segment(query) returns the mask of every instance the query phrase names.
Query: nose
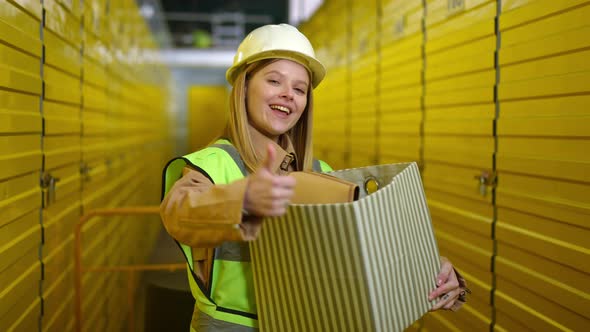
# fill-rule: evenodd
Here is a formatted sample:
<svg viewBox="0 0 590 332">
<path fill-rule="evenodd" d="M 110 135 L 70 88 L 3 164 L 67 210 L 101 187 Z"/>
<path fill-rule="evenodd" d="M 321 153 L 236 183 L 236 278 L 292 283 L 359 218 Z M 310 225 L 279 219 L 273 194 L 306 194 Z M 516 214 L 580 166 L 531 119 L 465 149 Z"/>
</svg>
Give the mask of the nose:
<svg viewBox="0 0 590 332">
<path fill-rule="evenodd" d="M 294 97 L 293 89 L 290 87 L 291 86 L 285 85 L 282 90 L 280 96 L 289 100 L 292 100 Z"/>
</svg>

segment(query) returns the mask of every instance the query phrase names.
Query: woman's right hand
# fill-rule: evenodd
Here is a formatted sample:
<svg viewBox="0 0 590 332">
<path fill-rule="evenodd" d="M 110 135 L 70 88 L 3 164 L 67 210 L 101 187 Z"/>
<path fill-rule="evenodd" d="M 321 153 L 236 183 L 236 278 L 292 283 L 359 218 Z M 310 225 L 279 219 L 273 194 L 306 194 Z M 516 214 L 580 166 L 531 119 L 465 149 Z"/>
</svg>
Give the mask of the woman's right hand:
<svg viewBox="0 0 590 332">
<path fill-rule="evenodd" d="M 266 157 L 259 168 L 252 174 L 248 178 L 248 183 L 246 189 L 244 203 L 244 209 L 250 214 L 262 217 L 280 216 L 284 214 L 289 203 L 294 194 L 294 190 L 296 183 L 295 178 L 289 175 L 285 176 L 275 174 L 272 168 L 276 157 L 276 151 L 273 145 L 269 144 L 267 147 L 267 153 Z"/>
</svg>

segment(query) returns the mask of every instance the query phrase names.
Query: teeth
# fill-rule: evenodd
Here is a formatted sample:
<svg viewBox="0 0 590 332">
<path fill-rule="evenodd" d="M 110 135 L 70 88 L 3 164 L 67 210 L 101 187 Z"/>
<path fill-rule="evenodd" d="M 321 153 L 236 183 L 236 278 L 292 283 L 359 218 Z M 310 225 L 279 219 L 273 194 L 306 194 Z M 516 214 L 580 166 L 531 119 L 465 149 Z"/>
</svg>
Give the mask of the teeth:
<svg viewBox="0 0 590 332">
<path fill-rule="evenodd" d="M 286 113 L 289 114 L 292 112 L 286 107 L 278 105 L 271 105 L 270 107 L 273 109 L 281 111 Z"/>
</svg>

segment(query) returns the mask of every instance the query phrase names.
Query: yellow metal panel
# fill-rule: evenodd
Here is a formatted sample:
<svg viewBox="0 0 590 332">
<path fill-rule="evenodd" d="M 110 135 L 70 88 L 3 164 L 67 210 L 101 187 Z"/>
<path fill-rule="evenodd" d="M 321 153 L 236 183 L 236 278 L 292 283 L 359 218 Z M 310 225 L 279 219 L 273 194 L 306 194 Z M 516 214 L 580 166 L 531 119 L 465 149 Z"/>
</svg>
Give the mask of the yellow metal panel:
<svg viewBox="0 0 590 332">
<path fill-rule="evenodd" d="M 590 167 L 590 163 L 586 161 L 574 161 L 550 159 L 543 157 L 536 157 L 530 156 L 520 157 L 516 155 L 506 155 L 502 154 L 497 156 L 498 168 L 499 172 L 503 173 L 504 171 L 546 177 L 551 177 L 555 179 L 565 180 L 578 182 L 588 176 Z M 504 139 L 502 144 L 509 144 L 509 140 Z M 542 145 L 534 145 L 538 147 L 542 147 Z"/>
<path fill-rule="evenodd" d="M 14 280 L 17 276 L 22 274 L 24 270 L 28 269 L 34 262 L 30 261 L 28 257 L 25 253 L 29 251 L 38 249 L 41 238 L 41 228 L 39 224 L 30 227 L 20 234 L 13 234 L 12 238 L 0 247 L 0 256 L 1 260 L 0 265 L 0 271 L 4 270 L 0 276 L 9 278 L 10 280 Z M 5 226 L 7 232 L 20 226 L 14 223 L 23 222 L 23 217 Z M 0 300 L 2 297 L 2 293 L 6 291 L 0 291 Z M 2 284 L 5 285 L 9 285 L 9 282 Z"/>
<path fill-rule="evenodd" d="M 492 222 L 493 211 L 490 203 L 466 198 L 458 195 L 454 195 L 446 197 L 442 191 L 428 191 L 432 198 L 429 202 L 429 206 L 433 217 L 465 229 L 473 233 L 476 233 L 491 238 Z"/>
<path fill-rule="evenodd" d="M 84 96 L 84 109 L 88 108 L 96 110 L 103 110 L 107 108 L 106 96 L 106 92 L 103 88 L 94 86 L 86 83 L 82 84 L 82 92 Z"/>
<path fill-rule="evenodd" d="M 497 189 L 497 201 L 498 206 L 515 208 L 519 210 L 532 212 L 566 222 L 584 226 L 588 215 L 590 215 L 590 207 L 587 201 L 590 188 L 586 183 L 558 181 L 548 178 L 535 178 L 518 174 L 513 174 L 504 172 L 498 175 L 502 178 Z"/>
<path fill-rule="evenodd" d="M 99 36 L 105 32 L 105 28 L 104 19 L 106 18 L 105 7 L 102 1 L 89 1 L 91 2 L 84 1 L 84 13 L 83 17 L 85 30 L 86 29 L 91 32 L 97 36 Z"/>
<path fill-rule="evenodd" d="M 81 16 L 83 11 L 83 7 L 82 4 L 86 1 L 80 0 L 57 0 L 64 8 L 68 10 L 69 13 L 76 17 L 80 17 Z"/>
<path fill-rule="evenodd" d="M 105 186 L 104 182 L 100 182 L 106 178 L 106 167 L 103 165 L 91 169 L 90 179 L 93 182 L 89 183 L 84 182 L 83 188 L 82 201 L 84 210 L 103 207 L 106 205 L 107 196 L 109 193 L 109 188 Z"/>
<path fill-rule="evenodd" d="M 81 73 L 81 62 L 80 49 L 79 47 L 75 47 L 65 41 L 52 32 L 46 29 L 44 32 L 45 56 L 45 63 L 65 71 L 74 76 L 80 77 Z"/>
<path fill-rule="evenodd" d="M 36 55 L 40 56 L 40 43 L 39 38 L 40 20 L 31 16 L 24 10 L 17 6 L 13 3 L 8 1 L 2 1 L 0 4 L 0 17 L 2 18 L 0 21 L 0 38 L 20 48 Z M 32 44 L 27 44 L 26 41 L 32 41 Z"/>
<path fill-rule="evenodd" d="M 65 332 L 73 330 L 73 323 L 75 318 L 74 314 L 74 293 L 72 292 L 66 297 L 61 299 L 57 306 L 55 313 L 52 319 L 43 319 L 42 328 L 42 332 Z M 112 292 L 108 292 L 107 294 L 112 294 Z M 109 316 L 109 320 L 113 317 Z M 121 306 L 117 308 L 120 310 Z"/>
<path fill-rule="evenodd" d="M 418 34 L 387 44 L 381 46 L 381 59 L 380 63 L 382 68 L 394 66 L 397 64 L 406 62 L 413 59 L 422 59 L 422 50 L 423 38 L 422 34 Z"/>
<path fill-rule="evenodd" d="M 579 10 L 583 11 L 589 8 L 579 5 L 588 3 L 588 0 L 502 0 L 502 10 L 500 24 L 500 29 L 504 30 L 524 25 L 528 23 L 535 24 L 535 21 L 543 25 L 542 21 L 549 22 L 553 20 L 559 20 L 561 15 L 577 15 L 575 12 Z M 568 24 L 580 24 L 587 21 L 584 16 L 577 16 L 577 19 L 571 20 L 571 22 L 559 22 L 566 24 L 562 26 L 566 31 Z M 528 38 L 539 35 L 544 33 L 549 34 L 550 30 L 543 29 L 533 31 L 529 34 Z M 568 11 L 579 6 L 581 8 L 570 11 Z M 501 38 L 504 40 L 504 33 Z"/>
<path fill-rule="evenodd" d="M 40 113 L 36 112 L 4 111 L 0 110 L 0 132 L 4 134 L 27 133 L 40 132 L 42 122 Z"/>
<path fill-rule="evenodd" d="M 7 223 L 3 223 L 2 227 L 0 227 L 0 243 L 7 244 L 15 244 L 11 242 L 17 236 L 23 234 L 31 233 L 31 230 L 36 229 L 38 232 L 39 216 L 37 210 L 33 210 L 28 213 L 17 219 Z M 33 260 L 20 259 L 19 265 L 28 264 L 34 262 Z M 1 267 L 4 268 L 11 262 L 3 261 Z M 2 246 L 1 249 L 3 250 L 2 254 L 4 254 L 9 248 Z"/>
<path fill-rule="evenodd" d="M 73 269 L 70 265 L 70 268 L 64 269 L 62 274 L 55 284 L 48 286 L 44 285 L 43 294 L 44 307 L 43 316 L 43 321 L 49 323 L 52 321 L 57 319 L 59 315 L 64 315 L 59 309 L 63 309 L 65 305 L 69 305 L 63 299 L 70 299 L 69 307 L 72 308 L 74 290 L 72 289 L 73 281 Z"/>
<path fill-rule="evenodd" d="M 577 205 L 581 207 L 585 205 L 586 201 L 584 198 L 588 197 L 590 187 L 582 183 L 574 183 L 558 182 L 547 179 L 527 177 L 517 174 L 502 173 L 502 186 L 498 188 L 504 188 L 515 193 L 520 193 L 524 196 L 535 196 L 544 199 L 553 200 L 567 204 Z"/>
<path fill-rule="evenodd" d="M 387 92 L 382 92 L 380 97 L 385 100 L 394 100 L 403 99 L 401 100 L 408 99 L 419 100 L 423 93 L 423 87 L 419 85 L 414 85 L 412 86 L 400 87 Z M 353 101 L 354 104 L 357 101 Z"/>
<path fill-rule="evenodd" d="M 474 233 L 469 230 L 464 229 L 462 225 L 458 225 L 454 222 L 449 222 L 449 220 L 441 218 L 433 214 L 433 224 L 437 234 L 447 234 L 455 238 L 462 239 L 464 245 L 477 249 L 478 252 L 486 253 L 491 258 L 493 254 L 493 241 L 489 233 L 485 234 Z M 464 253 L 467 257 L 470 253 Z"/>
<path fill-rule="evenodd" d="M 11 3 L 15 3 L 22 7 L 25 11 L 34 16 L 40 21 L 42 16 L 42 6 L 41 2 L 25 0 L 8 0 L 7 2 Z"/>
<path fill-rule="evenodd" d="M 62 238 L 58 247 L 49 252 L 44 246 L 44 255 L 43 259 L 44 267 L 44 273 L 43 286 L 45 290 L 48 290 L 56 287 L 65 280 L 70 283 L 73 283 L 73 268 L 74 246 L 73 235 L 66 238 Z M 72 290 L 71 284 L 68 290 Z"/>
<path fill-rule="evenodd" d="M 4 65 L 0 65 L 0 87 L 8 88 L 10 89 L 17 90 L 34 94 L 41 94 L 41 80 L 39 75 L 32 75 L 12 69 Z"/>
<path fill-rule="evenodd" d="M 514 319 L 528 326 L 536 331 L 562 331 L 566 330 L 581 331 L 590 323 L 588 319 L 581 316 L 568 310 L 557 303 L 546 299 L 517 285 L 502 277 L 497 277 L 497 287 L 495 299 L 497 307 L 501 308 L 506 312 Z"/>
<path fill-rule="evenodd" d="M 395 135 L 382 131 L 381 130 L 381 135 L 378 139 L 379 143 L 379 149 L 378 153 L 379 159 L 379 164 L 414 161 L 419 162 L 420 160 L 420 136 L 411 136 Z"/>
<path fill-rule="evenodd" d="M 487 70 L 480 72 L 472 73 L 434 81 L 427 81 L 425 87 L 427 94 L 440 94 L 441 92 L 462 90 L 467 89 L 471 89 L 481 87 L 488 87 L 492 90 L 495 83 L 495 76 L 496 74 L 494 70 Z M 441 70 L 437 73 L 443 75 L 445 72 Z M 445 74 L 451 74 L 450 72 Z"/>
<path fill-rule="evenodd" d="M 437 67 L 444 67 L 459 61 L 465 61 L 463 59 L 469 59 L 473 61 L 473 58 L 493 56 L 491 58 L 492 66 L 494 61 L 493 57 L 496 47 L 496 36 L 489 36 L 460 45 L 427 55 L 428 61 L 427 59 L 428 70 L 431 70 Z M 427 76 L 430 73 L 426 72 Z"/>
<path fill-rule="evenodd" d="M 494 151 L 494 140 L 493 136 L 487 137 L 461 136 L 426 136 L 424 144 L 424 158 L 428 161 L 437 161 L 465 166 L 470 166 L 485 169 L 491 169 L 492 161 L 492 155 Z M 479 175 L 471 173 L 471 177 L 466 174 L 465 181 L 473 185 L 474 190 L 478 188 L 478 183 L 474 180 L 474 176 Z M 475 172 L 465 169 L 458 172 Z M 445 178 L 444 174 L 439 174 L 441 179 Z M 450 169 L 445 170 L 450 172 Z"/>
<path fill-rule="evenodd" d="M 524 324 L 513 319 L 510 315 L 505 313 L 498 308 L 495 315 L 496 321 L 495 319 L 494 331 L 502 332 L 515 331 L 531 332 L 535 331 L 528 326 Z"/>
<path fill-rule="evenodd" d="M 32 172 L 41 168 L 41 154 L 40 137 L 37 135 L 20 135 L 16 136 L 0 136 L 0 178 L 8 178 L 18 175 Z"/>
<path fill-rule="evenodd" d="M 77 48 L 81 45 L 81 23 L 65 8 L 54 0 L 44 0 L 43 5 L 46 11 L 45 16 L 45 26 Z"/>
<path fill-rule="evenodd" d="M 106 68 L 101 64 L 97 63 L 89 58 L 85 57 L 83 63 L 84 79 L 85 83 L 88 82 L 98 87 L 104 88 L 107 84 Z"/>
<path fill-rule="evenodd" d="M 12 318 L 16 318 L 12 326 L 5 329 L 1 324 L 0 329 L 8 332 L 31 331 L 35 331 L 39 329 L 39 318 L 41 314 L 41 301 L 37 298 L 22 312 L 14 312 L 14 314 L 10 313 L 6 315 Z M 22 314 L 18 317 L 13 316 L 15 315 Z"/>
<path fill-rule="evenodd" d="M 428 314 L 422 317 L 422 321 L 423 323 L 421 331 L 428 332 L 460 332 L 460 330 L 449 322 L 447 319 L 439 315 L 432 314 Z"/>
<path fill-rule="evenodd" d="M 67 197 L 63 197 L 47 207 L 45 207 L 43 211 L 44 231 L 44 246 L 43 248 L 45 255 L 53 252 L 60 246 L 69 241 L 73 238 L 73 228 L 80 216 L 80 193 L 74 193 Z"/>
<path fill-rule="evenodd" d="M 410 134 L 419 135 L 422 118 L 422 112 L 409 112 L 407 113 L 396 113 L 382 114 L 379 121 L 380 133 L 387 135 L 390 134 Z"/>
<path fill-rule="evenodd" d="M 374 95 L 366 97 L 357 98 L 351 101 L 350 108 L 350 113 L 353 118 L 361 118 L 367 115 L 371 116 L 375 116 L 376 99 Z M 354 122 L 353 125 L 354 128 Z"/>
<path fill-rule="evenodd" d="M 81 82 L 79 77 L 73 76 L 49 66 L 44 66 L 45 94 L 46 99 L 51 100 L 69 102 L 75 104 L 80 104 L 81 100 Z"/>
<path fill-rule="evenodd" d="M 435 33 L 442 36 L 438 37 L 440 38 L 429 40 L 425 44 L 425 49 L 427 54 L 431 54 L 433 52 L 447 48 L 467 43 L 487 36 L 494 35 L 495 32 L 494 17 L 490 16 L 485 20 L 479 23 L 474 24 L 461 30 L 453 31 L 444 31 L 444 33 Z M 431 30 L 427 30 L 429 35 Z"/>
<path fill-rule="evenodd" d="M 375 102 L 376 92 L 376 80 L 370 79 L 372 80 L 367 80 L 359 79 L 355 84 L 351 86 L 351 91 L 352 89 L 351 95 L 352 101 L 350 102 L 354 105 L 360 103 Z M 366 100 L 356 100 L 361 98 Z"/>
<path fill-rule="evenodd" d="M 547 299 L 558 303 L 568 309 L 585 317 L 590 317 L 590 288 L 586 281 L 590 275 L 536 255 L 537 253 L 533 254 L 518 250 L 508 245 L 501 245 L 499 249 L 495 265 L 497 274 L 512 281 L 533 292 Z"/>
<path fill-rule="evenodd" d="M 520 127 L 514 131 L 522 137 L 502 137 L 499 143 L 499 153 L 497 158 L 498 170 L 516 173 L 523 173 L 577 181 L 583 180 L 589 172 L 590 159 L 584 154 L 579 153 L 587 149 L 588 143 L 585 139 L 562 138 L 568 135 L 564 130 L 562 137 L 538 137 L 544 133 L 535 129 L 527 130 Z M 553 119 L 556 127 L 560 127 L 562 118 Z M 517 122 L 524 127 L 525 118 Z M 554 132 L 548 132 L 552 136 L 560 136 Z M 528 125 L 537 123 L 531 120 Z M 574 122 L 574 118 L 566 122 Z M 578 134 L 573 130 L 571 134 Z M 583 125 L 586 121 L 581 121 Z"/>
<path fill-rule="evenodd" d="M 474 72 L 478 75 L 480 70 L 487 70 L 488 73 L 492 73 L 495 78 L 494 61 L 494 49 L 479 49 L 480 53 L 475 55 L 455 57 L 450 57 L 444 53 L 438 53 L 440 57 L 432 56 L 428 56 L 427 66 L 425 75 L 427 80 L 443 77 Z M 437 64 L 429 62 L 431 58 L 436 59 L 439 63 Z M 479 85 L 489 84 L 489 80 L 483 80 Z M 479 47 L 478 45 L 474 45 L 466 44 L 472 48 Z M 491 38 L 486 38 L 487 40 L 491 40 Z M 433 83 L 429 82 L 427 83 L 430 85 Z M 453 83 L 450 84 L 452 87 Z M 492 84 L 496 81 L 494 80 Z"/>
<path fill-rule="evenodd" d="M 584 48 L 589 46 L 590 42 L 587 37 L 590 32 L 590 27 L 584 27 L 574 30 L 561 32 L 542 39 L 538 39 L 527 42 L 520 43 L 512 46 L 505 46 L 500 49 L 499 61 L 501 65 L 519 62 L 528 59 L 534 59 L 551 55 L 567 52 Z"/>
<path fill-rule="evenodd" d="M 2 192 L 2 196 L 0 196 L 0 207 L 2 211 L 2 219 L 0 219 L 0 226 L 5 224 L 31 211 L 35 211 L 41 207 L 41 200 L 39 199 L 41 195 L 41 190 L 39 186 L 39 173 L 35 172 L 27 175 L 0 182 L 0 192 Z"/>
<path fill-rule="evenodd" d="M 481 196 L 479 182 L 476 177 L 482 173 L 482 168 L 475 168 L 460 166 L 455 166 L 447 164 L 434 162 L 425 156 L 426 160 L 423 173 L 424 177 L 424 184 L 425 188 L 429 188 L 457 195 L 477 201 L 491 203 L 491 190 L 488 186 L 485 191 L 485 196 Z M 470 212 L 473 206 L 458 205 L 456 209 L 466 209 Z M 453 198 L 449 195 L 448 199 L 449 205 L 452 205 Z M 447 201 L 442 195 L 441 202 Z M 470 159 L 464 156 L 460 159 Z M 468 162 L 473 164 L 473 161 Z M 482 160 L 482 167 L 484 163 Z"/>
<path fill-rule="evenodd" d="M 468 302 L 459 312 L 443 311 L 428 313 L 428 315 L 440 316 L 444 318 L 447 322 L 460 331 L 488 331 L 491 321 L 491 314 L 483 315 L 472 308 Z M 438 331 L 438 326 L 435 331 Z"/>
<path fill-rule="evenodd" d="M 459 44 L 485 36 L 494 34 L 494 18 L 496 14 L 496 3 L 490 0 L 486 5 L 476 8 L 476 9 L 464 12 L 460 15 L 446 19 L 445 21 L 438 25 L 429 24 L 430 18 L 429 14 L 426 15 L 427 23 L 427 41 L 425 45 L 427 53 L 439 49 L 449 46 Z"/>
<path fill-rule="evenodd" d="M 75 136 L 44 136 L 43 140 L 44 142 L 45 170 L 49 170 L 53 173 L 54 168 L 69 164 L 75 163 L 75 170 L 70 170 L 74 173 L 79 174 L 79 163 L 81 156 L 80 136 Z M 57 185 L 58 187 L 64 184 L 64 181 L 60 180 Z M 60 174 L 63 176 L 68 176 L 65 174 Z M 59 175 L 58 177 L 64 180 Z"/>
<path fill-rule="evenodd" d="M 443 94 L 427 94 L 425 97 L 425 101 L 426 107 L 431 107 L 447 105 L 454 105 L 482 103 L 492 103 L 494 99 L 494 91 L 493 86 L 482 88 L 477 88 L 446 92 Z"/>
<path fill-rule="evenodd" d="M 551 259 L 585 272 L 590 274 L 590 265 L 588 258 L 590 254 L 589 245 L 586 243 L 589 233 L 588 229 L 577 227 L 542 217 L 524 213 L 519 211 L 500 207 L 498 210 L 498 220 L 496 233 L 499 241 L 531 251 L 546 258 Z"/>
<path fill-rule="evenodd" d="M 565 114 L 561 116 L 537 116 L 537 114 L 532 114 L 528 117 L 512 117 L 500 118 L 498 121 L 498 134 L 504 137 L 515 136 L 534 136 L 555 137 L 556 140 L 561 137 L 584 138 L 588 136 L 588 128 L 590 128 L 590 117 L 586 116 L 569 116 Z M 580 147 L 581 144 L 588 144 L 584 141 L 572 142 L 572 146 L 566 146 L 564 151 L 572 151 L 572 147 Z M 530 139 L 529 144 L 534 147 L 534 141 L 539 142 L 541 141 Z M 574 159 L 586 159 L 581 156 Z M 565 143 L 562 139 L 561 143 Z"/>
<path fill-rule="evenodd" d="M 81 129 L 80 108 L 72 105 L 47 101 L 43 100 L 43 116 L 45 120 L 44 127 L 46 135 L 80 134 Z"/>
<path fill-rule="evenodd" d="M 490 135 L 493 131 L 493 123 L 495 115 L 495 109 L 493 104 L 487 104 L 485 105 L 479 105 L 443 108 L 429 109 L 427 115 L 427 119 L 424 124 L 424 131 L 426 135 L 437 134 L 451 134 L 463 136 L 466 135 L 472 135 L 485 136 Z"/>
<path fill-rule="evenodd" d="M 10 68 L 12 70 L 25 73 L 31 76 L 35 76 L 40 78 L 41 59 L 37 57 L 31 55 L 27 53 L 22 52 L 8 45 L 0 44 L 0 64 Z"/>
<path fill-rule="evenodd" d="M 38 287 L 40 276 L 40 264 L 38 260 L 27 267 L 14 271 L 11 269 L 3 273 L 2 276 L 10 276 L 10 279 L 5 281 L 2 285 L 2 289 L 0 292 L 0 317 L 1 317 L 8 313 L 12 313 L 12 317 L 19 317 L 26 309 L 38 296 L 39 291 Z"/>
<path fill-rule="evenodd" d="M 228 96 L 228 92 L 226 86 L 191 86 L 188 91 L 188 124 L 189 150 L 195 151 L 209 143 L 213 139 L 221 134 L 227 120 L 226 103 Z"/>
<path fill-rule="evenodd" d="M 464 242 L 462 238 L 456 237 L 451 234 L 435 229 L 435 235 L 442 254 L 453 260 L 453 257 L 461 257 L 466 260 L 467 260 L 482 269 L 488 269 L 491 261 L 492 253 L 488 251 Z"/>
<path fill-rule="evenodd" d="M 505 118 L 510 118 L 510 121 L 527 117 L 533 120 L 536 118 L 561 116 L 566 118 L 576 116 L 580 117 L 587 116 L 589 113 L 587 106 L 590 102 L 590 95 L 581 95 L 579 96 L 568 96 L 553 98 L 536 99 L 505 102 L 501 103 L 501 111 L 502 115 L 499 120 L 500 122 Z M 503 135 L 507 134 L 530 133 L 535 132 L 533 128 L 529 128 L 524 132 L 522 126 L 512 127 L 507 132 L 506 125 L 498 126 L 499 134 Z M 544 133 L 548 128 L 543 128 Z"/>
<path fill-rule="evenodd" d="M 506 66 L 501 68 L 501 76 L 503 82 L 515 81 L 538 78 L 546 76 L 551 76 L 586 71 L 590 70 L 590 65 L 587 60 L 590 56 L 590 51 L 583 51 L 543 59 Z"/>
<path fill-rule="evenodd" d="M 541 216 L 580 226 L 585 227 L 589 212 L 587 206 L 580 204 L 574 204 L 560 200 L 550 199 L 516 191 L 514 190 L 506 190 L 502 185 L 497 187 L 497 197 L 496 202 L 499 207 L 505 207 L 525 211 L 529 211 Z M 503 173 L 498 176 L 504 177 Z M 550 185 L 545 187 L 551 188 Z"/>
<path fill-rule="evenodd" d="M 379 88 L 381 95 L 388 94 L 396 90 L 406 88 L 410 85 L 419 88 L 422 92 L 422 68 L 423 66 L 421 58 L 419 61 L 415 61 L 403 64 L 393 68 L 382 68 L 379 83 Z"/>
<path fill-rule="evenodd" d="M 39 96 L 35 96 L 8 91 L 0 90 L 0 133 L 6 134 L 23 133 L 41 133 L 42 125 L 41 115 L 39 111 Z"/>
<path fill-rule="evenodd" d="M 16 276 L 21 275 L 25 271 L 35 264 L 38 264 L 38 250 L 31 249 L 27 252 L 21 254 L 18 259 L 14 262 L 8 262 L 0 261 L 0 271 L 3 271 L 0 274 L 0 294 L 6 294 L 6 290 L 10 288 L 10 283 L 14 281 Z M 3 301 L 0 305 L 3 309 L 6 305 Z M 37 223 L 38 221 L 38 214 L 37 216 Z"/>
<path fill-rule="evenodd" d="M 84 136 L 91 135 L 103 135 L 108 132 L 107 123 L 107 115 L 103 112 L 84 109 L 82 112 L 82 123 Z"/>
<path fill-rule="evenodd" d="M 392 97 L 388 95 L 380 95 L 379 106 L 382 113 L 397 112 L 406 112 L 415 110 L 419 110 L 421 107 L 421 99 L 413 96 L 400 97 L 403 99 L 399 99 L 395 96 Z"/>
<path fill-rule="evenodd" d="M 358 150 L 360 151 L 351 151 L 350 162 L 348 166 L 349 167 L 362 167 L 372 165 L 374 165 L 376 160 L 376 156 L 373 154 L 364 154 L 362 153 L 367 151 Z"/>
<path fill-rule="evenodd" d="M 113 56 L 110 49 L 105 41 L 100 37 L 98 37 L 89 32 L 84 30 L 83 34 L 84 42 L 84 57 L 90 59 L 100 65 L 105 65 L 109 63 L 113 60 Z"/>
</svg>

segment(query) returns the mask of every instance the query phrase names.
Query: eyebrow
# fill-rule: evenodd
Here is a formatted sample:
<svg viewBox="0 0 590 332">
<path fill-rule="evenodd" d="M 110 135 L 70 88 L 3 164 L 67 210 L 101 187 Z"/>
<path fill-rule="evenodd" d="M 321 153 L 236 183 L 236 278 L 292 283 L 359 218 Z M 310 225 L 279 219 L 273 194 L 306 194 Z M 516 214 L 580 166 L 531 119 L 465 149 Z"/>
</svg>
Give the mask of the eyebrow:
<svg viewBox="0 0 590 332">
<path fill-rule="evenodd" d="M 264 75 L 272 74 L 273 73 L 277 74 L 281 76 L 285 76 L 282 73 L 276 70 L 272 70 L 265 72 Z M 306 85 L 306 87 L 310 85 L 305 81 L 303 80 L 296 80 L 297 83 L 302 83 Z"/>
</svg>

